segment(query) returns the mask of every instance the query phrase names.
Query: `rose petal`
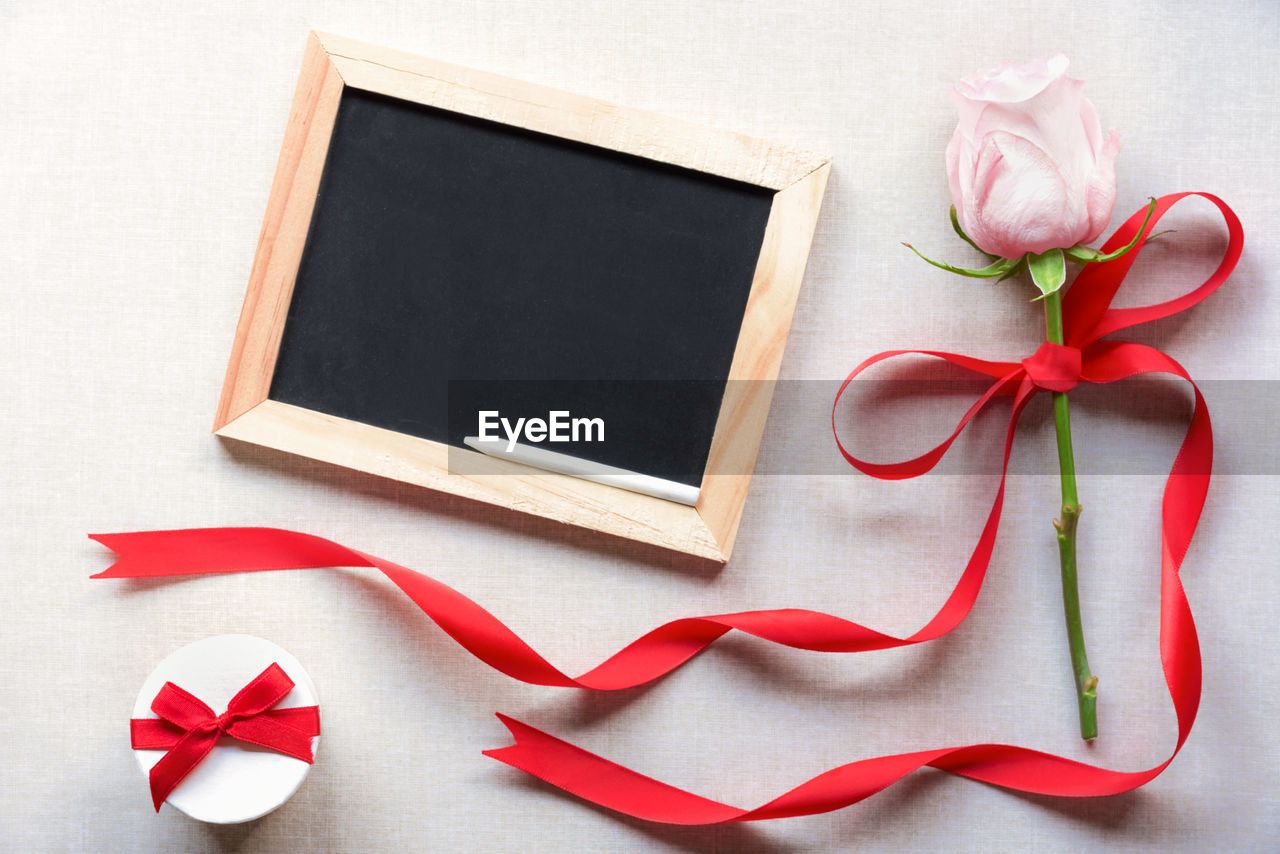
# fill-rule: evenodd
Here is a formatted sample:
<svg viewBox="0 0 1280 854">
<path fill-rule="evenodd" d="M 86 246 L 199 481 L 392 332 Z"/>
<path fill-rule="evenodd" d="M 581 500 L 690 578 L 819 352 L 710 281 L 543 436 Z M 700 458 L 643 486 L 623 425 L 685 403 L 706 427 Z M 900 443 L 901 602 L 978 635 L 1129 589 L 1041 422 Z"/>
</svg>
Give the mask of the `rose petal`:
<svg viewBox="0 0 1280 854">
<path fill-rule="evenodd" d="M 1063 220 L 1067 205 L 1067 189 L 1059 172 L 1048 154 L 1030 141 L 1006 132 L 994 132 L 988 136 L 979 155 L 972 212 L 983 241 L 970 234 L 984 251 L 1007 257 L 1019 257 L 1027 252 L 1039 253 L 1063 245 Z"/>
<path fill-rule="evenodd" d="M 1001 103 L 1018 103 L 1032 98 L 1065 73 L 1069 63 L 1068 58 L 1061 53 L 1047 60 L 1039 59 L 1025 64 L 1005 63 L 987 72 L 962 79 L 956 88 L 961 95 L 972 100 Z"/>
<path fill-rule="evenodd" d="M 1088 227 L 1087 232 L 1076 241 L 1080 243 L 1087 243 L 1096 240 L 1108 224 L 1113 209 L 1116 193 L 1116 182 L 1114 170 L 1115 161 L 1120 149 L 1120 140 L 1116 130 L 1111 130 L 1100 152 L 1095 169 L 1088 186 L 1087 195 Z"/>
</svg>

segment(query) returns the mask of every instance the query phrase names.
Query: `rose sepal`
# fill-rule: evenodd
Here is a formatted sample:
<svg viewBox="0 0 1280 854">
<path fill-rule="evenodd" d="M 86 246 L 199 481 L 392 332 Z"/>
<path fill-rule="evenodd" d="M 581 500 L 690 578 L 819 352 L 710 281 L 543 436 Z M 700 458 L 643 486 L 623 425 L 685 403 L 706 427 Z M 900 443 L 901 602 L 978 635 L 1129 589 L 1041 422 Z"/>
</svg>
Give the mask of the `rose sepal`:
<svg viewBox="0 0 1280 854">
<path fill-rule="evenodd" d="M 902 243 L 909 249 L 926 262 L 941 269 L 963 276 L 975 278 L 1006 278 L 1016 272 L 1021 259 L 1001 258 L 994 256 L 996 260 L 988 267 L 976 269 L 959 267 L 934 260 L 926 256 L 909 243 Z"/>
<path fill-rule="evenodd" d="M 1067 257 L 1080 264 L 1108 262 L 1119 258 L 1135 248 L 1145 233 L 1156 208 L 1156 199 L 1151 197 L 1147 213 L 1142 226 L 1128 244 L 1110 253 L 1103 254 L 1087 246 L 1077 245 L 1063 250 Z"/>
<path fill-rule="evenodd" d="M 1033 281 L 1040 290 L 1043 296 L 1047 296 L 1060 290 L 1066 282 L 1066 267 L 1064 249 L 1051 249 L 1039 254 L 1031 253 L 1026 254 L 1027 267 Z"/>
</svg>

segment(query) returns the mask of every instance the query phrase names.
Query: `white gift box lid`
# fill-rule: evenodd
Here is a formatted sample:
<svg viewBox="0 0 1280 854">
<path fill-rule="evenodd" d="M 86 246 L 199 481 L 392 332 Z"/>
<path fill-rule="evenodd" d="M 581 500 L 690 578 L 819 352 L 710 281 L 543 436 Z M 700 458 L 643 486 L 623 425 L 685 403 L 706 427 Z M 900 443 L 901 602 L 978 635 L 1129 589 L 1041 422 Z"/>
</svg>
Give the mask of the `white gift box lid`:
<svg viewBox="0 0 1280 854">
<path fill-rule="evenodd" d="M 305 761 L 224 735 L 210 752 L 169 795 L 166 802 L 191 817 L 206 822 L 222 824 L 245 822 L 260 818 L 283 804 L 297 791 L 312 766 Z M 277 708 L 318 705 L 314 684 L 297 659 L 276 644 L 250 635 L 223 635 L 200 640 L 179 649 L 163 660 L 145 681 L 133 709 L 133 718 L 156 718 L 149 705 L 166 682 L 172 682 L 199 698 L 217 713 L 225 711 L 231 698 L 272 663 L 278 664 L 296 685 L 278 704 Z M 133 752 L 145 777 L 164 754 L 165 750 L 137 750 Z M 312 738 L 313 754 L 318 746 L 319 736 Z"/>
</svg>

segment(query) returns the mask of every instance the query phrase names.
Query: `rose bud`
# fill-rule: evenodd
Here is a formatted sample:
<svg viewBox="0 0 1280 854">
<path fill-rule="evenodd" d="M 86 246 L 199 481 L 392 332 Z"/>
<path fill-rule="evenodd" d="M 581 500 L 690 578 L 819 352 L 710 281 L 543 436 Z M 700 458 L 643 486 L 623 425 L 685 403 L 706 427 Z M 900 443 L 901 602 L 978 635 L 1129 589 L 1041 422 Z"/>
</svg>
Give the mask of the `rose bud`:
<svg viewBox="0 0 1280 854">
<path fill-rule="evenodd" d="M 1083 82 L 1065 75 L 1068 59 L 1062 55 L 1021 65 L 1007 64 L 959 82 L 952 94 L 960 119 L 945 153 L 950 190 L 960 226 L 977 247 L 991 255 L 1010 259 L 1074 246 L 1096 240 L 1109 220 L 1116 194 L 1114 164 L 1120 141 L 1114 129 L 1104 136 L 1094 105 L 1083 94 Z"/>
</svg>

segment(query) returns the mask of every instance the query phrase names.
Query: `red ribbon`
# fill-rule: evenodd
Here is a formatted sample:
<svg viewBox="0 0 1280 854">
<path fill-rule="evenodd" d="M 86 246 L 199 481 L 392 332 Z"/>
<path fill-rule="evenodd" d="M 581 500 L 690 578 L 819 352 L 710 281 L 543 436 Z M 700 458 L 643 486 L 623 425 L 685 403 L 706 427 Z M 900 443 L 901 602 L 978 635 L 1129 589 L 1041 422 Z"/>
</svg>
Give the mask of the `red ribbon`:
<svg viewBox="0 0 1280 854">
<path fill-rule="evenodd" d="M 153 803 L 157 812 L 171 793 L 213 749 L 222 735 L 271 749 L 313 764 L 312 738 L 320 733 L 318 706 L 273 709 L 296 685 L 278 664 L 272 663 L 233 697 L 222 714 L 215 714 L 209 706 L 187 691 L 171 682 L 166 682 L 153 700 L 151 708 L 160 718 L 130 719 L 131 745 L 134 749 L 159 749 L 168 751 L 151 770 L 149 777 Z"/>
<path fill-rule="evenodd" d="M 1177 574 L 1204 504 L 1212 458 L 1212 433 L 1204 400 L 1185 370 L 1168 355 L 1142 344 L 1099 340 L 1114 331 L 1180 312 L 1205 298 L 1226 280 L 1240 256 L 1244 236 L 1237 216 L 1215 195 L 1183 193 L 1158 199 L 1151 227 L 1180 199 L 1197 194 L 1217 205 L 1226 221 L 1230 240 L 1222 264 L 1201 286 L 1173 300 L 1141 308 L 1115 309 L 1109 305 L 1150 232 L 1144 233 L 1135 249 L 1117 260 L 1085 267 L 1064 299 L 1065 346 L 1046 344 L 1024 362 L 996 362 L 936 351 L 892 351 L 876 355 L 859 365 L 840 388 L 836 402 L 856 375 L 877 362 L 910 352 L 933 356 L 995 379 L 942 444 L 915 459 L 890 465 L 858 461 L 841 444 L 840 451 L 854 467 L 878 477 L 894 479 L 923 475 L 937 463 L 969 421 L 998 395 L 1015 397 L 1004 448 L 1005 471 L 1019 415 L 1039 389 L 1067 390 L 1080 381 L 1107 383 L 1148 372 L 1170 373 L 1191 383 L 1197 400 L 1190 426 L 1165 487 L 1162 519 L 1161 656 L 1179 727 L 1178 743 L 1169 759 L 1146 771 L 1119 772 L 1012 745 L 984 744 L 884 756 L 851 763 L 823 773 L 757 809 L 745 810 L 712 801 L 644 776 L 500 714 L 517 743 L 484 753 L 592 802 L 635 817 L 674 824 L 708 824 L 815 814 L 853 805 L 925 765 L 1011 789 L 1058 796 L 1106 795 L 1132 790 L 1160 774 L 1181 748 L 1194 721 L 1200 693 L 1200 658 L 1194 623 Z M 413 570 L 318 537 L 279 529 L 225 528 L 91 535 L 121 556 L 96 578 L 171 575 L 346 566 L 377 567 L 451 637 L 488 665 L 516 679 L 533 684 L 612 690 L 643 684 L 677 668 L 733 628 L 788 647 L 827 652 L 855 652 L 903 646 L 937 638 L 961 623 L 976 599 L 991 556 L 1004 495 L 1004 472 L 991 511 L 962 577 L 939 612 L 920 631 L 901 639 L 825 613 L 796 609 L 768 610 L 679 619 L 654 629 L 581 676 L 573 678 L 554 667 L 487 611 L 450 587 Z M 1145 209 L 1129 219 L 1103 247 L 1106 252 L 1127 244 L 1142 227 Z"/>
</svg>

